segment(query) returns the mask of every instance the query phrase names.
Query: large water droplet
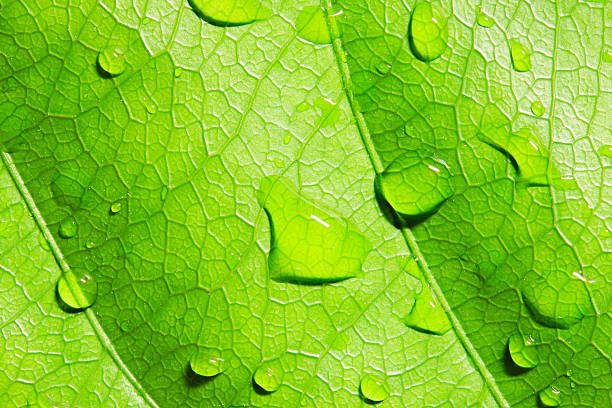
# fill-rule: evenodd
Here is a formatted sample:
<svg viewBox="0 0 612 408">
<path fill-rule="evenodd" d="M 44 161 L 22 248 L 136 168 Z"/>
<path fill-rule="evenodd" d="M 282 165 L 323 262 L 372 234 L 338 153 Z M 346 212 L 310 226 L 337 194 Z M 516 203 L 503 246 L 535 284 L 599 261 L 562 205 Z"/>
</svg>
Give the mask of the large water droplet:
<svg viewBox="0 0 612 408">
<path fill-rule="evenodd" d="M 368 401 L 374 403 L 381 402 L 388 398 L 390 393 L 389 387 L 385 379 L 371 374 L 367 374 L 361 379 L 360 386 L 360 392 L 363 398 Z"/>
<path fill-rule="evenodd" d="M 407 326 L 424 333 L 441 335 L 447 332 L 451 327 L 450 322 L 445 312 L 442 308 L 429 285 L 422 280 L 422 288 L 420 293 L 416 296 L 414 304 L 409 314 L 404 317 L 404 322 Z M 420 274 L 415 263 L 411 275 Z"/>
<path fill-rule="evenodd" d="M 189 0 L 196 13 L 203 19 L 212 24 L 220 26 L 236 26 L 248 24 L 260 20 L 266 19 L 272 15 L 271 9 L 260 0 Z"/>
<path fill-rule="evenodd" d="M 89 274 L 84 274 L 79 277 L 77 277 L 71 273 L 66 274 L 61 276 L 57 284 L 57 293 L 61 301 L 71 309 L 81 310 L 89 307 L 94 303 L 97 297 L 97 283 L 93 276 Z"/>
<path fill-rule="evenodd" d="M 545 388 L 538 393 L 539 400 L 544 406 L 549 407 L 556 407 L 560 405 L 561 401 L 561 393 L 559 389 L 553 385 L 552 385 Z"/>
<path fill-rule="evenodd" d="M 447 165 L 441 160 L 431 157 L 420 157 L 416 152 L 406 152 L 394 160 L 377 178 L 376 189 L 395 211 L 402 216 L 407 222 L 418 222 L 437 211 L 442 204 L 454 194 L 454 184 Z"/>
<path fill-rule="evenodd" d="M 410 22 L 409 33 L 409 39 L 412 50 L 416 57 L 425 62 L 431 61 L 437 58 L 443 53 L 447 46 L 448 32 L 447 18 L 441 6 L 437 3 L 421 2 L 414 8 Z"/>
<path fill-rule="evenodd" d="M 479 8 L 478 11 L 477 17 L 477 21 L 478 25 L 483 26 L 481 27 L 489 28 L 493 26 L 494 22 L 493 18 L 484 12 Z"/>
<path fill-rule="evenodd" d="M 71 216 L 65 219 L 60 223 L 58 232 L 61 237 L 67 239 L 71 238 L 75 236 L 77 232 L 77 224 L 75 218 Z"/>
<path fill-rule="evenodd" d="M 274 392 L 278 390 L 282 382 L 282 376 L 276 368 L 271 365 L 267 364 L 257 367 L 257 369 L 253 375 L 253 383 L 263 391 L 269 393 Z"/>
<path fill-rule="evenodd" d="M 516 333 L 511 335 L 508 341 L 508 350 L 513 362 L 519 367 L 524 368 L 533 368 L 539 363 L 535 341 L 531 336 L 526 336 Z"/>
<path fill-rule="evenodd" d="M 320 6 L 307 6 L 300 11 L 296 20 L 296 27 L 298 34 L 298 36 L 306 41 L 316 44 L 327 44 L 331 43 L 331 36 L 327 25 L 325 12 Z"/>
<path fill-rule="evenodd" d="M 529 71 L 532 67 L 531 62 L 531 52 L 527 47 L 517 40 L 511 38 L 510 43 L 510 48 L 512 63 L 515 70 L 521 72 Z"/>
<path fill-rule="evenodd" d="M 340 281 L 360 274 L 363 261 L 371 248 L 371 244 L 351 221 L 317 205 L 301 195 L 288 181 L 282 178 L 267 177 L 262 180 L 257 196 L 258 202 L 265 210 L 269 218 L 272 233 L 270 254 L 268 260 L 270 277 L 276 281 L 311 284 Z"/>
<path fill-rule="evenodd" d="M 99 52 L 97 60 L 98 65 L 101 70 L 105 73 L 110 76 L 117 76 L 124 72 L 125 68 L 125 59 L 122 50 L 118 48 L 114 47 L 108 47 Z"/>
<path fill-rule="evenodd" d="M 223 369 L 223 360 L 218 350 L 210 349 L 208 350 L 201 350 L 197 352 L 191 357 L 190 364 L 191 370 L 196 374 L 206 377 L 212 377 L 221 373 Z"/>
<path fill-rule="evenodd" d="M 591 314 L 592 306 L 589 294 L 584 280 L 574 275 L 570 275 L 563 271 L 553 271 L 545 278 L 532 272 L 526 276 L 521 286 L 521 293 L 523 300 L 529 309 L 535 320 L 544 325 L 557 328 L 566 329 L 580 321 L 586 315 Z"/>
<path fill-rule="evenodd" d="M 537 100 L 531 103 L 531 110 L 534 115 L 538 116 L 542 116 L 545 112 L 545 108 L 541 101 Z"/>
<path fill-rule="evenodd" d="M 496 132 L 491 135 L 481 134 L 481 140 L 493 147 L 510 156 L 519 174 L 519 181 L 531 186 L 543 186 L 552 185 L 558 187 L 569 187 L 573 185 L 571 180 L 562 178 L 559 172 L 549 158 L 549 152 L 539 141 L 529 128 L 524 127 L 516 132 L 510 134 L 503 132 Z"/>
</svg>

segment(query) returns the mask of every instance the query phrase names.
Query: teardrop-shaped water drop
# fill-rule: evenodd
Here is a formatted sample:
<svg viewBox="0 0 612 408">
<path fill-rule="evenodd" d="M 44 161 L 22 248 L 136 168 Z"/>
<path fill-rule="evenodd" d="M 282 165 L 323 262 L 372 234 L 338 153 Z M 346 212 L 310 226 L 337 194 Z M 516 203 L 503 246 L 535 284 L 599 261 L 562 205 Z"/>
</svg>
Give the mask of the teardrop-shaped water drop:
<svg viewBox="0 0 612 408">
<path fill-rule="evenodd" d="M 271 248 L 268 260 L 269 272 L 272 279 L 283 282 L 302 283 L 310 284 L 340 281 L 360 274 L 363 261 L 371 248 L 370 242 L 351 221 L 317 205 L 302 195 L 284 178 L 267 177 L 262 180 L 257 196 L 258 203 L 265 209 L 270 221 L 271 231 Z"/>
<path fill-rule="evenodd" d="M 508 344 L 508 350 L 513 362 L 519 367 L 524 368 L 534 368 L 539 362 L 535 340 L 530 336 L 526 336 L 516 333 L 509 337 Z"/>
<path fill-rule="evenodd" d="M 519 72 L 524 72 L 529 70 L 532 68 L 531 59 L 531 53 L 528 47 L 517 40 L 511 38 L 510 43 L 510 50 L 512 62 L 514 69 Z"/>
<path fill-rule="evenodd" d="M 389 397 L 390 391 L 389 387 L 385 379 L 379 376 L 374 375 L 370 374 L 366 374 L 360 381 L 360 392 L 362 396 L 366 401 L 376 403 L 381 402 L 385 400 Z"/>
<path fill-rule="evenodd" d="M 109 47 L 102 50 L 98 55 L 97 62 L 100 69 L 106 74 L 110 76 L 117 76 L 124 72 L 125 68 L 125 58 L 121 49 L 114 47 Z"/>
<path fill-rule="evenodd" d="M 265 364 L 257 368 L 257 369 L 253 375 L 253 381 L 256 386 L 261 390 L 267 393 L 271 393 L 276 391 L 279 389 L 282 382 L 282 376 L 278 369 L 269 364 Z"/>
<path fill-rule="evenodd" d="M 110 211 L 112 214 L 116 214 L 121 211 L 122 206 L 121 202 L 115 202 L 111 204 Z"/>
<path fill-rule="evenodd" d="M 446 313 L 441 306 L 438 301 L 430 286 L 426 283 L 416 262 L 412 261 L 407 265 L 407 273 L 413 276 L 421 276 L 421 291 L 416 295 L 414 304 L 411 310 L 403 319 L 404 323 L 409 327 L 421 332 L 431 334 L 441 335 L 450 330 L 451 325 Z"/>
<path fill-rule="evenodd" d="M 559 389 L 553 385 L 552 385 L 545 388 L 538 393 L 539 400 L 543 406 L 548 407 L 556 407 L 560 405 L 561 401 L 561 393 Z"/>
<path fill-rule="evenodd" d="M 494 25 L 494 21 L 492 17 L 487 14 L 479 8 L 478 10 L 477 17 L 477 21 L 478 25 L 483 26 L 481 27 L 489 28 L 493 26 Z"/>
<path fill-rule="evenodd" d="M 220 26 L 238 26 L 252 23 L 259 20 L 264 20 L 272 15 L 271 9 L 267 6 L 268 2 L 257 0 L 243 0 L 239 1 L 233 0 L 217 0 L 213 1 L 207 0 L 189 0 L 196 13 L 204 20 L 212 24 Z"/>
<path fill-rule="evenodd" d="M 97 293 L 98 289 L 96 280 L 91 274 L 84 274 L 78 277 L 70 272 L 61 276 L 57 284 L 57 293 L 61 301 L 70 308 L 77 310 L 81 310 L 90 307 L 95 301 L 97 297 Z"/>
<path fill-rule="evenodd" d="M 60 223 L 58 232 L 61 237 L 67 239 L 71 238 L 75 236 L 77 232 L 77 225 L 76 221 L 74 217 L 71 216 L 66 218 Z"/>
<path fill-rule="evenodd" d="M 531 103 L 531 110 L 534 115 L 538 116 L 542 116 L 545 112 L 545 108 L 541 101 L 537 100 Z"/>
<path fill-rule="evenodd" d="M 431 61 L 439 57 L 445 50 L 447 46 L 448 34 L 448 25 L 447 18 L 441 6 L 436 2 L 420 2 L 414 9 L 411 18 L 409 29 L 409 37 L 411 49 L 416 57 L 421 60 L 427 62 Z"/>
<path fill-rule="evenodd" d="M 390 206 L 408 222 L 415 222 L 420 221 L 437 211 L 443 203 L 453 195 L 455 187 L 447 165 L 442 161 L 433 157 L 420 157 L 416 152 L 407 152 L 401 155 L 388 165 L 384 172 L 378 175 L 376 183 L 376 191 Z"/>
<path fill-rule="evenodd" d="M 212 377 L 220 374 L 223 370 L 223 360 L 218 350 L 212 349 L 205 350 L 199 350 L 190 358 L 190 368 L 195 374 L 206 377 Z"/>
<path fill-rule="evenodd" d="M 331 36 L 328 27 L 324 10 L 319 6 L 306 6 L 300 11 L 296 20 L 296 27 L 298 34 L 298 36 L 304 40 L 314 44 L 331 44 Z"/>
</svg>

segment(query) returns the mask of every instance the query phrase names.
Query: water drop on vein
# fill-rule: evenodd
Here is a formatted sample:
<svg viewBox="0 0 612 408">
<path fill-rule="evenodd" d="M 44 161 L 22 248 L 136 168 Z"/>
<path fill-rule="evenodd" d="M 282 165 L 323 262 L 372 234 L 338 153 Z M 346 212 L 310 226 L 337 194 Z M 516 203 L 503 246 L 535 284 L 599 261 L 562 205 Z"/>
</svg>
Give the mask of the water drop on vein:
<svg viewBox="0 0 612 408">
<path fill-rule="evenodd" d="M 270 365 L 266 364 L 257 368 L 253 376 L 253 383 L 262 391 L 267 393 L 271 393 L 276 391 L 279 389 L 282 382 L 282 376 L 276 368 Z"/>
<path fill-rule="evenodd" d="M 385 379 L 375 375 L 370 374 L 366 374 L 361 380 L 360 385 L 360 392 L 363 398 L 368 402 L 376 403 L 381 402 L 385 400 L 389 397 L 390 391 L 389 387 Z"/>
<path fill-rule="evenodd" d="M 191 357 L 190 364 L 190 368 L 195 374 L 206 377 L 212 377 L 220 374 L 223 370 L 223 360 L 218 350 L 211 349 L 209 350 L 201 350 L 197 352 Z"/>
<path fill-rule="evenodd" d="M 290 182 L 283 178 L 267 177 L 262 180 L 257 196 L 258 202 L 265 210 L 270 222 L 271 232 L 271 248 L 268 260 L 270 278 L 280 282 L 315 284 L 335 282 L 350 278 L 360 274 L 363 261 L 371 249 L 371 245 L 368 240 L 351 221 L 320 206 L 300 194 Z"/>
<path fill-rule="evenodd" d="M 110 76 L 117 76 L 124 72 L 125 68 L 125 59 L 123 53 L 119 48 L 110 47 L 102 50 L 98 53 L 97 63 L 100 69 L 106 74 Z"/>
<path fill-rule="evenodd" d="M 179 78 L 182 74 L 183 71 L 181 67 L 176 67 L 174 71 L 174 74 L 175 78 Z"/>
<path fill-rule="evenodd" d="M 429 285 L 422 280 L 422 291 L 416 296 L 414 305 L 409 313 L 403 319 L 404 323 L 409 327 L 418 331 L 429 334 L 442 335 L 449 331 L 451 327 L 450 322 L 446 313 L 442 308 Z"/>
<path fill-rule="evenodd" d="M 57 284 L 57 293 L 61 301 L 71 309 L 80 310 L 90 307 L 95 301 L 97 297 L 97 283 L 93 276 L 89 274 L 85 274 L 79 277 L 74 276 L 71 272 L 61 276 Z"/>
<path fill-rule="evenodd" d="M 515 333 L 508 339 L 508 350 L 513 362 L 519 367 L 524 368 L 533 368 L 539 363 L 535 341 L 532 337 Z"/>
<path fill-rule="evenodd" d="M 75 236 L 77 232 L 77 226 L 75 218 L 71 216 L 65 219 L 60 223 L 58 232 L 59 232 L 60 237 L 67 239 L 71 238 Z"/>
<path fill-rule="evenodd" d="M 411 18 L 409 29 L 409 39 L 411 48 L 415 56 L 426 63 L 440 57 L 447 47 L 448 33 L 448 25 L 447 18 L 441 6 L 437 3 L 421 2 L 414 9 Z"/>
<path fill-rule="evenodd" d="M 560 405 L 561 401 L 561 393 L 559 389 L 553 384 L 553 385 L 547 387 L 540 391 L 538 394 L 539 399 L 542 405 L 546 407 L 556 407 Z"/>
<path fill-rule="evenodd" d="M 484 12 L 479 8 L 478 10 L 477 17 L 477 21 L 478 25 L 483 26 L 481 27 L 489 28 L 493 26 L 494 22 L 493 18 Z"/>
<path fill-rule="evenodd" d="M 519 72 L 524 72 L 529 70 L 532 68 L 531 59 L 531 52 L 527 47 L 517 40 L 511 38 L 510 43 L 510 50 L 512 62 L 514 69 Z"/>
<path fill-rule="evenodd" d="M 253 22 L 266 19 L 272 15 L 272 10 L 259 0 L 243 0 L 239 1 L 233 0 L 217 0 L 213 1 L 207 0 L 188 0 L 199 17 L 211 24 L 219 26 L 238 26 L 253 23 Z"/>
</svg>

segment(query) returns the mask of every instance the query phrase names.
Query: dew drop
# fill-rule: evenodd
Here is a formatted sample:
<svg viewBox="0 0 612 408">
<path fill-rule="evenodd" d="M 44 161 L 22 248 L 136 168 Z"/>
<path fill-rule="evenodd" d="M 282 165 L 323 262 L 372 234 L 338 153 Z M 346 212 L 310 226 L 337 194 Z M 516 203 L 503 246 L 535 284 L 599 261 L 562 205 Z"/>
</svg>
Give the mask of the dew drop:
<svg viewBox="0 0 612 408">
<path fill-rule="evenodd" d="M 411 49 L 417 58 L 423 61 L 428 62 L 438 58 L 445 50 L 447 46 L 448 32 L 448 25 L 447 18 L 443 10 L 438 3 L 421 2 L 414 8 L 411 19 L 409 29 L 409 37 Z"/>
<path fill-rule="evenodd" d="M 42 249 L 46 251 L 50 251 L 50 247 L 45 237 L 42 233 L 41 233 L 37 235 L 38 241 Z M 1 220 L 0 222 L 1 224 Z"/>
<path fill-rule="evenodd" d="M 168 188 L 166 185 L 162 185 L 160 193 L 160 199 L 163 201 L 165 201 L 167 197 L 168 192 Z"/>
<path fill-rule="evenodd" d="M 158 109 L 154 102 L 145 98 L 144 100 L 144 104 L 146 109 L 149 114 L 153 114 L 157 113 Z"/>
<path fill-rule="evenodd" d="M 533 368 L 539 363 L 535 341 L 532 337 L 516 333 L 511 335 L 508 341 L 508 350 L 513 361 L 518 367 L 525 368 Z"/>
<path fill-rule="evenodd" d="M 531 110 L 533 114 L 537 116 L 541 116 L 545 113 L 545 109 L 544 106 L 541 101 L 537 100 L 531 103 Z"/>
<path fill-rule="evenodd" d="M 283 168 L 285 164 L 283 160 L 279 158 L 275 158 L 274 161 L 275 166 L 278 168 Z"/>
<path fill-rule="evenodd" d="M 366 401 L 374 403 L 382 402 L 388 398 L 390 393 L 390 390 L 386 380 L 378 376 L 370 374 L 366 374 L 361 380 L 360 385 L 360 392 L 362 396 Z"/>
<path fill-rule="evenodd" d="M 511 57 L 514 69 L 519 72 L 524 72 L 529 70 L 532 68 L 531 59 L 531 53 L 527 47 L 517 40 L 511 38 L 510 43 L 510 47 Z"/>
<path fill-rule="evenodd" d="M 174 71 L 174 74 L 175 78 L 179 78 L 182 74 L 183 71 L 181 67 L 176 67 Z"/>
<path fill-rule="evenodd" d="M 71 238 L 75 236 L 77 232 L 77 226 L 75 218 L 71 216 L 62 221 L 59 226 L 59 230 L 58 230 L 60 237 L 67 239 Z"/>
<path fill-rule="evenodd" d="M 292 138 L 292 135 L 289 133 L 288 133 L 284 136 L 283 143 L 285 144 L 289 144 Z"/>
<path fill-rule="evenodd" d="M 296 27 L 299 37 L 308 42 L 321 45 L 331 43 L 331 36 L 327 24 L 325 11 L 321 7 L 317 6 L 307 6 L 300 11 L 296 20 Z"/>
<path fill-rule="evenodd" d="M 257 196 L 258 202 L 265 210 L 270 222 L 271 230 L 271 248 L 268 260 L 270 277 L 276 281 L 313 284 L 339 281 L 356 276 L 361 273 L 362 264 L 371 247 L 370 242 L 351 221 L 317 205 L 302 195 L 284 178 L 267 177 L 262 180 Z"/>
<path fill-rule="evenodd" d="M 223 360 L 218 350 L 211 349 L 209 350 L 200 350 L 193 355 L 190 360 L 190 368 L 195 374 L 206 377 L 212 377 L 220 374 L 223 370 Z"/>
<path fill-rule="evenodd" d="M 112 214 L 116 214 L 121 211 L 122 205 L 120 202 L 115 202 L 111 204 L 110 211 Z"/>
<path fill-rule="evenodd" d="M 110 76 L 117 76 L 124 72 L 125 68 L 125 59 L 123 53 L 119 48 L 110 47 L 102 50 L 98 53 L 97 63 L 100 69 L 106 74 Z"/>
<path fill-rule="evenodd" d="M 89 249 L 93 248 L 95 245 L 96 244 L 92 241 L 87 241 L 85 245 L 86 248 Z"/>
<path fill-rule="evenodd" d="M 409 151 L 396 158 L 377 178 L 376 185 L 376 190 L 389 205 L 408 222 L 416 222 L 420 221 L 436 212 L 444 202 L 454 194 L 454 184 L 447 165 L 441 160 L 431 157 L 420 157 L 418 153 Z"/>
<path fill-rule="evenodd" d="M 416 296 L 414 305 L 408 315 L 403 318 L 404 322 L 408 327 L 424 333 L 442 335 L 448 331 L 451 327 L 447 315 L 438 302 L 429 285 L 423 282 L 423 287 L 420 293 Z"/>
<path fill-rule="evenodd" d="M 207 0 L 188 0 L 199 17 L 213 25 L 224 26 L 238 26 L 253 23 L 253 22 L 266 19 L 272 15 L 271 9 L 258 0 L 217 0 L 213 1 Z"/>
<path fill-rule="evenodd" d="M 60 277 L 57 284 L 57 293 L 61 301 L 71 309 L 81 310 L 90 307 L 95 301 L 97 297 L 97 283 L 93 276 L 89 274 L 85 274 L 77 278 L 71 272 Z"/>
<path fill-rule="evenodd" d="M 376 65 L 376 70 L 379 75 L 383 76 L 387 75 L 390 71 L 391 69 L 391 65 L 387 63 L 383 62 L 381 62 Z"/>
<path fill-rule="evenodd" d="M 477 21 L 478 25 L 483 26 L 481 27 L 489 28 L 493 26 L 494 22 L 493 18 L 479 9 L 478 12 L 477 17 Z"/>
<path fill-rule="evenodd" d="M 258 367 L 253 376 L 253 381 L 256 386 L 263 391 L 267 393 L 271 393 L 276 391 L 280 388 L 282 377 L 278 370 L 270 365 L 264 365 L 259 367 Z"/>
<path fill-rule="evenodd" d="M 296 110 L 296 112 L 303 112 L 309 109 L 311 105 L 306 101 L 302 101 L 301 103 L 297 105 Z"/>
<path fill-rule="evenodd" d="M 604 157 L 611 158 L 612 158 L 612 145 L 601 145 L 603 146 L 599 147 L 597 151 L 599 155 Z"/>
<path fill-rule="evenodd" d="M 546 407 L 556 407 L 560 405 L 561 399 L 561 394 L 560 390 L 553 385 L 545 388 L 538 393 L 539 401 Z"/>
</svg>

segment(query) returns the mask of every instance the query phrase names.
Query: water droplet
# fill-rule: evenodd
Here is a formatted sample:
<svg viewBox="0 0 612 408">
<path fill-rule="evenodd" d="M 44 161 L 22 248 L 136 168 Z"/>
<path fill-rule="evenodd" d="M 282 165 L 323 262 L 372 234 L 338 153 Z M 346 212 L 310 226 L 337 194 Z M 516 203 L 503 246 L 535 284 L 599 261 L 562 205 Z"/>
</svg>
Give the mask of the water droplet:
<svg viewBox="0 0 612 408">
<path fill-rule="evenodd" d="M 174 75 L 176 79 L 177 78 L 181 76 L 183 71 L 181 67 L 176 67 L 174 71 Z"/>
<path fill-rule="evenodd" d="M 483 26 L 481 27 L 489 28 L 493 26 L 494 25 L 494 21 L 492 17 L 485 13 L 479 8 L 478 11 L 477 17 L 477 21 L 478 25 Z"/>
<path fill-rule="evenodd" d="M 50 247 L 45 237 L 42 233 L 39 233 L 37 237 L 39 243 L 42 249 L 46 251 L 50 251 Z"/>
<path fill-rule="evenodd" d="M 391 65 L 387 63 L 383 62 L 381 62 L 376 65 L 376 69 L 377 73 L 383 76 L 387 75 L 389 73 L 391 69 Z"/>
<path fill-rule="evenodd" d="M 549 152 L 539 141 L 529 128 L 524 127 L 518 131 L 510 134 L 503 132 L 496 132 L 490 135 L 481 134 L 481 140 L 495 148 L 510 156 L 514 164 L 519 175 L 519 180 L 529 186 L 543 186 L 552 185 L 558 187 L 570 187 L 574 184 L 570 180 L 564 179 L 549 158 Z"/>
<path fill-rule="evenodd" d="M 309 109 L 312 106 L 306 101 L 302 101 L 301 103 L 297 105 L 296 110 L 296 112 L 303 112 Z"/>
<path fill-rule="evenodd" d="M 265 177 L 262 181 L 257 196 L 258 202 L 265 210 L 269 218 L 272 232 L 270 253 L 268 260 L 270 277 L 276 281 L 298 283 L 314 283 L 334 282 L 353 277 L 360 273 L 362 264 L 371 247 L 370 243 L 354 224 L 347 219 L 317 205 L 304 197 L 284 178 Z"/>
<path fill-rule="evenodd" d="M 566 329 L 580 321 L 585 315 L 590 314 L 592 307 L 590 297 L 585 282 L 562 271 L 553 271 L 546 278 L 530 273 L 521 285 L 521 292 L 522 298 L 535 320 L 546 326 L 557 328 Z"/>
<path fill-rule="evenodd" d="M 524 45 L 517 40 L 511 38 L 510 45 L 511 57 L 514 69 L 519 72 L 524 72 L 529 70 L 532 68 L 531 61 L 531 54 L 529 49 Z"/>
<path fill-rule="evenodd" d="M 188 0 L 199 17 L 213 25 L 224 26 L 238 26 L 252 23 L 256 21 L 266 19 L 272 15 L 272 11 L 259 0 L 241 0 L 239 3 L 234 0 L 217 0 L 213 1 L 207 0 Z"/>
<path fill-rule="evenodd" d="M 599 147 L 597 151 L 599 155 L 604 157 L 611 158 L 612 158 L 612 145 L 601 145 L 603 146 Z"/>
<path fill-rule="evenodd" d="M 274 161 L 275 166 L 278 168 L 283 168 L 285 164 L 283 160 L 279 158 L 275 158 Z"/>
<path fill-rule="evenodd" d="M 289 144 L 290 140 L 291 142 L 292 136 L 290 133 L 288 133 L 284 136 L 283 143 L 285 144 Z"/>
<path fill-rule="evenodd" d="M 126 333 L 130 331 L 131 331 L 132 327 L 131 323 L 129 320 L 125 320 L 121 322 L 119 326 L 121 331 L 126 332 Z"/>
<path fill-rule="evenodd" d="M 115 202 L 111 205 L 110 210 L 110 212 L 113 214 L 115 214 L 121 211 L 122 206 L 121 202 Z"/>
<path fill-rule="evenodd" d="M 300 11 L 296 20 L 296 27 L 299 37 L 308 42 L 315 44 L 331 44 L 331 36 L 327 24 L 325 12 L 320 6 L 307 6 Z"/>
<path fill-rule="evenodd" d="M 97 297 L 97 283 L 93 276 L 88 274 L 85 274 L 77 278 L 72 273 L 68 273 L 61 276 L 57 284 L 57 293 L 62 302 L 70 308 L 80 310 L 90 307 L 95 301 Z"/>
<path fill-rule="evenodd" d="M 160 193 L 160 197 L 162 201 L 165 201 L 167 197 L 168 192 L 168 188 L 166 185 L 162 185 Z"/>
<path fill-rule="evenodd" d="M 59 235 L 63 238 L 67 239 L 71 238 L 75 236 L 77 232 L 77 226 L 75 218 L 71 216 L 62 221 L 59 226 Z"/>
<path fill-rule="evenodd" d="M 549 407 L 556 407 L 560 405 L 561 401 L 561 395 L 560 390 L 553 385 L 547 387 L 540 391 L 538 395 L 540 401 L 544 406 Z"/>
<path fill-rule="evenodd" d="M 545 113 L 545 109 L 544 106 L 541 101 L 537 100 L 531 103 L 531 110 L 533 114 L 537 116 L 541 116 Z"/>
<path fill-rule="evenodd" d="M 278 370 L 270 365 L 265 365 L 258 367 L 253 376 L 253 381 L 255 385 L 265 392 L 270 393 L 277 391 L 281 385 L 282 377 Z"/>
<path fill-rule="evenodd" d="M 538 357 L 534 339 L 530 336 L 526 336 L 516 333 L 511 335 L 508 341 L 508 349 L 513 362 L 519 367 L 524 368 L 534 368 L 538 363 Z"/>
<path fill-rule="evenodd" d="M 411 48 L 416 57 L 421 60 L 427 62 L 431 61 L 439 57 L 446 50 L 448 35 L 448 31 L 447 18 L 442 8 L 436 3 L 421 2 L 415 7 L 411 18 L 409 30 L 409 36 Z"/>
<path fill-rule="evenodd" d="M 447 166 L 443 161 L 432 157 L 420 157 L 418 153 L 409 151 L 396 158 L 377 178 L 376 189 L 395 211 L 408 221 L 413 222 L 419 221 L 432 214 L 438 210 L 442 204 L 454 194 L 454 184 Z"/>
<path fill-rule="evenodd" d="M 612 50 L 611 48 L 607 48 L 603 50 L 602 54 L 602 58 L 603 62 L 607 63 L 611 63 L 612 61 Z"/>
<path fill-rule="evenodd" d="M 158 109 L 154 102 L 153 101 L 146 98 L 144 98 L 144 104 L 146 109 L 149 114 L 153 114 L 157 113 Z"/>
<path fill-rule="evenodd" d="M 87 241 L 85 245 L 86 248 L 89 249 L 93 248 L 95 245 L 96 244 L 92 241 Z"/>
<path fill-rule="evenodd" d="M 447 315 L 438 302 L 430 287 L 424 282 L 422 282 L 422 290 L 416 297 L 413 307 L 408 315 L 404 317 L 404 323 L 409 327 L 421 332 L 431 334 L 442 335 L 448 331 L 451 327 Z M 417 271 L 415 273 L 421 273 Z"/>
<path fill-rule="evenodd" d="M 572 370 L 571 368 L 566 371 L 566 376 L 568 377 L 572 377 L 573 373 L 573 368 Z"/>
<path fill-rule="evenodd" d="M 368 401 L 376 403 L 381 402 L 385 400 L 389 397 L 390 391 L 389 387 L 385 379 L 371 374 L 367 374 L 361 379 L 360 386 L 360 392 L 363 398 Z"/>
<path fill-rule="evenodd" d="M 324 98 L 317 98 L 315 101 L 314 106 L 320 110 L 320 119 L 321 117 L 320 127 L 325 127 L 333 125 L 339 120 L 340 116 L 340 111 L 337 107 L 337 105 L 334 101 Z"/>
<path fill-rule="evenodd" d="M 99 67 L 102 71 L 110 76 L 117 76 L 124 72 L 125 68 L 125 59 L 122 51 L 118 48 L 112 47 L 107 48 L 99 52 L 98 56 L 97 61 Z"/>
<path fill-rule="evenodd" d="M 218 350 L 210 349 L 208 350 L 201 350 L 197 352 L 191 357 L 190 364 L 191 370 L 196 374 L 206 377 L 212 377 L 220 374 L 223 370 L 223 361 Z"/>
</svg>

